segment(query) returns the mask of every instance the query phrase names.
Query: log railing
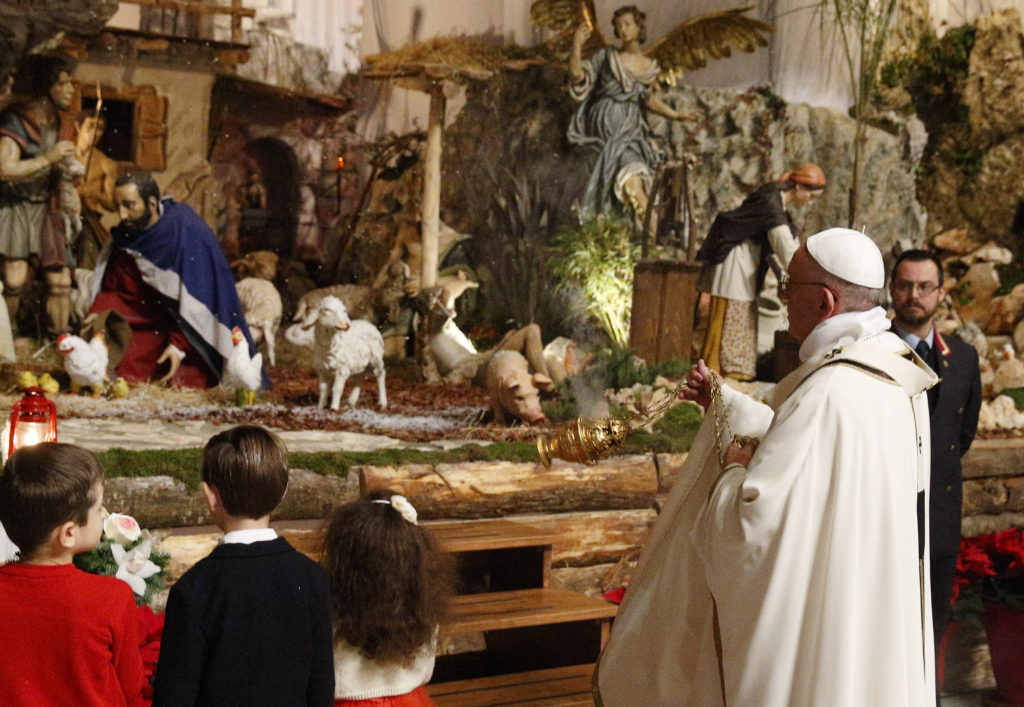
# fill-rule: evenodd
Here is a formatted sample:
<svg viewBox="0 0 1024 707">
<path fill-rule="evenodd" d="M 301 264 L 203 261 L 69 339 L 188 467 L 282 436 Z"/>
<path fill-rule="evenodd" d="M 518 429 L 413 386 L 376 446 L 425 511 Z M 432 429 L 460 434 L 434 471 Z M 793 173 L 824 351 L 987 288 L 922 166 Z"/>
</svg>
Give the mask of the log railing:
<svg viewBox="0 0 1024 707">
<path fill-rule="evenodd" d="M 226 15 L 231 17 L 231 43 L 243 43 L 242 20 L 246 17 L 255 17 L 256 13 L 255 9 L 243 7 L 243 0 L 230 0 L 230 5 L 217 4 L 211 0 L 204 2 L 200 0 L 193 1 L 183 0 L 121 0 L 120 5 L 131 5 L 185 13 L 186 16 L 193 16 L 197 19 L 206 16 Z M 201 40 L 206 37 L 193 37 Z"/>
</svg>

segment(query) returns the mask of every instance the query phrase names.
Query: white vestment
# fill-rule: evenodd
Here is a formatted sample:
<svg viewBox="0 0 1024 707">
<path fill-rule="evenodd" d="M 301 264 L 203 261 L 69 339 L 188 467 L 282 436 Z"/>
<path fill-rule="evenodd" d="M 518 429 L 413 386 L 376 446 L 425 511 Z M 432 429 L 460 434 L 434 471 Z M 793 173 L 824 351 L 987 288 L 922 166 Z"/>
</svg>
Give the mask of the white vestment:
<svg viewBox="0 0 1024 707">
<path fill-rule="evenodd" d="M 748 469 L 735 465 L 721 473 L 714 442 L 714 407 L 708 414 L 648 542 L 595 674 L 595 686 L 605 707 L 674 705 L 746 707 L 899 705 L 903 707 L 934 705 L 933 660 L 927 566 L 919 561 L 918 494 L 927 488 L 930 444 L 926 391 L 937 379 L 918 359 L 895 355 L 910 351 L 888 328 L 883 310 L 837 315 L 820 323 L 800 348 L 804 365 L 777 385 L 769 408 L 723 386 L 722 397 L 731 432 L 762 438 Z M 716 608 L 721 641 L 721 672 L 715 642 Z"/>
</svg>

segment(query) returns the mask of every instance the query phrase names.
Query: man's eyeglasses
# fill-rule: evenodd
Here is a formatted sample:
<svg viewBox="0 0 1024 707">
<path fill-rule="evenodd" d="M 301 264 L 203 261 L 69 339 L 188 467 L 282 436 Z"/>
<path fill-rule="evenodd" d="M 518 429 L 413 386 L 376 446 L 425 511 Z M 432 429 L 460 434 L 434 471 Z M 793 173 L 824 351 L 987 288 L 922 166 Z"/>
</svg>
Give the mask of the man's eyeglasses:
<svg viewBox="0 0 1024 707">
<path fill-rule="evenodd" d="M 922 296 L 928 296 L 940 288 L 940 285 L 936 283 L 916 283 L 901 280 L 893 283 L 892 286 L 893 291 L 905 295 L 912 295 L 915 291 Z"/>
<path fill-rule="evenodd" d="M 838 301 L 839 295 L 826 283 L 818 281 L 813 281 L 803 282 L 791 280 L 787 273 L 783 273 L 779 278 L 778 291 L 780 296 L 785 298 L 790 296 L 793 287 L 802 285 L 823 287 L 829 290 Z"/>
</svg>

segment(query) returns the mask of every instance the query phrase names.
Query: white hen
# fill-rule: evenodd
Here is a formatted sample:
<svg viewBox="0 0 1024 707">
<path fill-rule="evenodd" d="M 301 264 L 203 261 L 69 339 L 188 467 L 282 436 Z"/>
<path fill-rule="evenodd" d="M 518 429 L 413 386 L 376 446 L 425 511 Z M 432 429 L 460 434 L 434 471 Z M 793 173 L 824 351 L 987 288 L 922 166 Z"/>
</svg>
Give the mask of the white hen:
<svg viewBox="0 0 1024 707">
<path fill-rule="evenodd" d="M 97 332 L 88 343 L 79 336 L 67 334 L 61 335 L 57 341 L 57 349 L 65 356 L 64 367 L 71 380 L 71 392 L 76 393 L 82 386 L 92 388 L 94 398 L 103 390 L 108 379 L 107 368 L 109 356 L 103 333 Z"/>
<path fill-rule="evenodd" d="M 250 358 L 248 344 L 240 328 L 236 326 L 232 330 L 232 339 L 234 347 L 230 355 L 224 363 L 221 381 L 222 386 L 244 392 L 239 394 L 239 404 L 251 404 L 255 396 L 255 391 L 262 387 L 262 354 L 258 352 Z"/>
</svg>

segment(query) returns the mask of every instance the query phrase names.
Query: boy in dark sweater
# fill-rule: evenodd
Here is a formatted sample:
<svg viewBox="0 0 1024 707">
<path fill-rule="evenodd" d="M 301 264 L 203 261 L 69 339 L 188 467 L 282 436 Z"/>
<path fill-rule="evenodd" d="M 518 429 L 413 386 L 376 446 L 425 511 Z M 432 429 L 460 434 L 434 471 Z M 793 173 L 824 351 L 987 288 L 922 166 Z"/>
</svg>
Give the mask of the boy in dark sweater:
<svg viewBox="0 0 1024 707">
<path fill-rule="evenodd" d="M 288 483 L 287 450 L 278 437 L 258 426 L 240 426 L 211 437 L 204 450 L 202 461 L 203 487 L 213 521 L 225 532 L 222 543 L 178 580 L 170 590 L 155 686 L 154 707 L 200 705 L 223 707 L 234 705 L 280 707 L 332 704 L 334 688 L 333 655 L 326 574 L 313 561 L 297 552 L 269 526 L 270 514 L 283 498 Z"/>
</svg>

